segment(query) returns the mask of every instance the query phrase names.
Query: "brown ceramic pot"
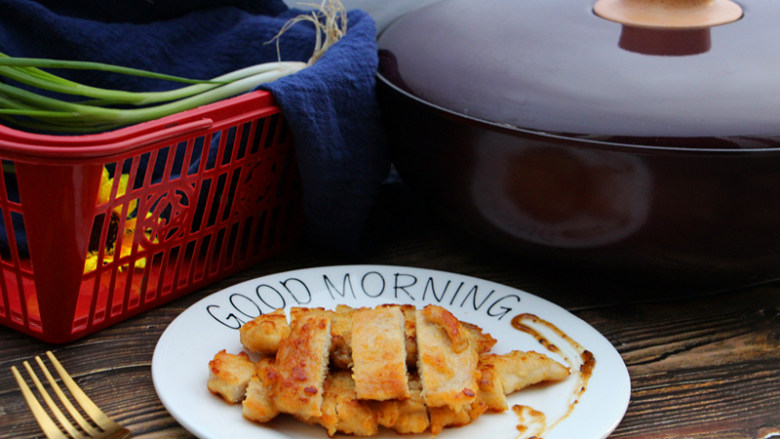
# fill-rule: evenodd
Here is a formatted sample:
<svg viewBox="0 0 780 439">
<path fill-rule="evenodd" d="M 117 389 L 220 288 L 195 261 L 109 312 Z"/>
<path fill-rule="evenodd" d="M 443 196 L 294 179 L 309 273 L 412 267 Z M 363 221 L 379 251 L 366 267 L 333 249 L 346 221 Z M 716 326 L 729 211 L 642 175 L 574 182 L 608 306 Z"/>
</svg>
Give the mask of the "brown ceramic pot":
<svg viewBox="0 0 780 439">
<path fill-rule="evenodd" d="M 440 212 L 479 238 L 533 258 L 572 262 L 612 272 L 679 282 L 754 283 L 780 277 L 780 42 L 775 25 L 780 19 L 780 3 L 757 0 L 741 1 L 740 15 L 723 24 L 665 27 L 654 24 L 617 23 L 594 12 L 592 3 L 570 0 L 444 0 L 398 19 L 380 35 L 379 95 L 398 171 L 411 188 L 436 205 Z"/>
</svg>

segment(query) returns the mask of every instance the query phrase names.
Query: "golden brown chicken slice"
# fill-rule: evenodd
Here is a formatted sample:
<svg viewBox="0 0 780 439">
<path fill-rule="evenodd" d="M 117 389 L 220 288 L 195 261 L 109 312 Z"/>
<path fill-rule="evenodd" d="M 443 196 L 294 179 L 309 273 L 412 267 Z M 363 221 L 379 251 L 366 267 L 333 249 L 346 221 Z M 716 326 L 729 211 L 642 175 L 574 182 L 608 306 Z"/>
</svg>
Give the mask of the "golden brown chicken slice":
<svg viewBox="0 0 780 439">
<path fill-rule="evenodd" d="M 289 324 L 282 309 L 256 318 L 240 329 L 241 341 L 247 350 L 267 355 L 254 364 L 245 352 L 235 355 L 220 351 L 210 363 L 209 390 L 231 403 L 243 402 L 243 417 L 256 422 L 267 422 L 283 412 L 305 422 L 324 426 L 331 437 L 338 432 L 363 436 L 375 435 L 380 425 L 404 435 L 428 431 L 435 435 L 447 427 L 467 425 L 487 411 L 505 411 L 508 407 L 506 395 L 539 382 L 563 380 L 571 372 L 558 362 L 540 353 L 515 351 L 503 355 L 489 354 L 497 340 L 475 325 L 460 321 L 444 307 L 433 305 L 418 310 L 412 305 L 382 305 L 375 308 L 354 309 L 340 304 L 334 312 L 318 308 L 291 308 Z"/>
<path fill-rule="evenodd" d="M 321 408 L 323 396 L 323 384 L 327 373 L 331 339 L 331 323 L 333 312 L 318 308 L 292 308 L 291 313 L 291 325 L 290 334 L 281 341 L 276 357 L 275 369 L 278 375 L 273 387 L 275 406 L 282 412 L 292 414 L 302 419 L 322 416 Z"/>
<path fill-rule="evenodd" d="M 570 373 L 569 369 L 545 355 L 532 351 L 525 352 L 521 351 L 513 351 L 507 354 L 500 355 L 496 354 L 484 354 L 480 356 L 479 367 L 481 374 L 479 390 L 479 397 L 486 403 L 488 409 L 494 411 L 503 411 L 508 408 L 505 396 L 511 393 L 531 385 L 546 381 L 557 381 L 567 378 Z"/>
<path fill-rule="evenodd" d="M 324 384 L 324 393 L 322 407 L 322 416 L 315 419 L 310 419 L 310 422 L 319 424 L 326 428 L 330 437 L 337 432 L 362 436 L 371 436 L 377 434 L 378 426 L 376 414 L 371 410 L 368 402 L 357 399 L 355 383 L 349 372 L 339 370 L 328 375 Z"/>
<path fill-rule="evenodd" d="M 259 359 L 255 366 L 255 373 L 249 381 L 246 391 L 246 396 L 242 403 L 243 407 L 243 416 L 252 421 L 263 423 L 269 421 L 278 415 L 279 411 L 273 403 L 273 384 L 277 376 L 274 367 L 274 357 L 264 357 Z"/>
<path fill-rule="evenodd" d="M 242 344 L 248 351 L 269 355 L 275 354 L 280 341 L 288 335 L 290 327 L 285 317 L 283 308 L 260 316 L 245 324 L 240 330 Z M 330 358 L 331 366 L 340 369 L 352 369 L 352 350 L 351 341 L 353 308 L 339 304 L 336 308 L 331 329 L 332 336 Z M 392 306 L 400 306 L 404 316 L 405 348 L 407 357 L 407 368 L 415 367 L 417 359 L 416 324 L 416 306 L 405 304 Z M 466 322 L 460 322 L 463 328 L 476 346 L 480 354 L 489 351 L 497 341 L 489 334 L 484 333 L 480 327 Z"/>
<path fill-rule="evenodd" d="M 287 337 L 290 331 L 290 327 L 288 323 L 283 309 L 279 308 L 271 313 L 264 314 L 246 323 L 239 328 L 240 336 L 240 341 L 245 348 L 252 352 L 269 355 L 275 354 L 278 349 L 280 341 Z"/>
<path fill-rule="evenodd" d="M 417 362 L 416 306 L 412 305 L 400 305 L 404 315 L 405 321 L 406 348 L 407 354 L 407 366 L 414 367 Z M 470 338 L 475 344 L 477 351 L 481 354 L 490 351 L 497 341 L 489 334 L 485 333 L 479 326 L 469 323 L 460 321 L 462 327 Z"/>
<path fill-rule="evenodd" d="M 232 354 L 228 353 L 223 349 L 217 353 L 209 363 L 209 378 L 207 384 L 208 389 L 213 393 L 221 397 L 227 402 L 234 404 L 240 402 L 244 397 L 246 389 L 251 377 L 255 374 L 255 365 L 246 353 Z"/>
<path fill-rule="evenodd" d="M 409 386 L 410 394 L 409 398 L 402 400 L 395 400 L 376 402 L 372 402 L 371 406 L 376 414 L 379 425 L 394 430 L 398 433 L 403 434 L 410 434 L 421 433 L 428 429 L 430 422 L 427 408 L 424 402 L 421 394 L 422 386 L 418 376 L 411 376 L 409 379 Z"/>
<path fill-rule="evenodd" d="M 252 352 L 268 355 L 273 355 L 277 352 L 280 342 L 289 335 L 290 327 L 283 309 L 281 308 L 270 313 L 264 314 L 244 324 L 240 329 L 240 341 L 245 348 Z M 331 327 L 331 363 L 335 368 L 348 369 L 352 367 L 351 358 L 351 314 L 353 309 L 346 305 L 339 304 L 336 308 Z M 303 308 L 298 308 L 294 313 L 298 313 Z"/>
<path fill-rule="evenodd" d="M 399 306 L 381 306 L 374 308 L 362 308 L 352 312 L 352 334 L 351 338 L 353 367 L 352 371 L 358 399 L 383 401 L 393 399 L 404 399 L 409 397 L 406 362 L 405 335 L 404 316 Z"/>
<path fill-rule="evenodd" d="M 428 407 L 447 407 L 457 410 L 465 410 L 476 398 L 479 374 L 478 367 L 479 354 L 456 317 L 444 308 L 434 305 L 429 305 L 416 313 L 416 319 L 418 362 L 418 371 L 421 379 L 423 399 Z"/>
</svg>

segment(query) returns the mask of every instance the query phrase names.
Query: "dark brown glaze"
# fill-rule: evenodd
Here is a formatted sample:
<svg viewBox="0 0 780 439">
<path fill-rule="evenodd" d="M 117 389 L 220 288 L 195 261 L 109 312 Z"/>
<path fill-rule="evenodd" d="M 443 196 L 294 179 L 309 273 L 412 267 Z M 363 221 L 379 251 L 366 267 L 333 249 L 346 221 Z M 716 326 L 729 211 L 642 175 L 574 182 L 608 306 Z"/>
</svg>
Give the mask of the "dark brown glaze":
<svg viewBox="0 0 780 439">
<path fill-rule="evenodd" d="M 526 438 L 527 439 L 542 439 L 542 437 L 537 435 L 547 430 L 546 421 L 546 415 L 542 412 L 538 411 L 531 407 L 516 404 L 512 406 L 512 410 L 518 418 L 519 423 L 516 428 L 520 432 L 524 434 L 520 437 L 524 437 L 529 431 L 533 425 L 533 435 Z"/>
<path fill-rule="evenodd" d="M 586 390 L 596 364 L 596 357 L 578 342 L 551 322 L 529 313 L 524 313 L 513 317 L 511 324 L 514 329 L 524 332 L 530 335 L 541 345 L 552 352 L 561 354 L 571 371 L 576 374 L 577 383 L 572 394 L 569 399 L 567 410 L 562 416 L 554 420 L 550 425 L 546 425 L 547 420 L 534 415 L 533 420 L 543 419 L 544 425 L 542 432 L 547 432 L 570 415 Z M 545 335 L 534 326 L 544 327 L 579 354 L 577 359 L 571 357 L 561 350 Z M 516 414 L 524 413 L 528 416 L 529 410 L 520 406 L 518 408 L 512 407 Z"/>
</svg>

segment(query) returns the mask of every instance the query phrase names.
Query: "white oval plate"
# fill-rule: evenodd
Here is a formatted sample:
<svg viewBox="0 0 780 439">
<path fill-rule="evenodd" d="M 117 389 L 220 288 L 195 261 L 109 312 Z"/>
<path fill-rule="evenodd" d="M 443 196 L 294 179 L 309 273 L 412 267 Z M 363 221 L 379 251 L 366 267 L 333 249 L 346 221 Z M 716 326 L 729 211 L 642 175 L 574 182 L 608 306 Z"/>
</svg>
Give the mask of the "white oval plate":
<svg viewBox="0 0 780 439">
<path fill-rule="evenodd" d="M 511 319 L 518 314 L 531 313 L 553 324 L 594 355 L 595 367 L 586 388 L 570 413 L 566 413 L 578 385 L 576 367 L 572 376 L 561 382 L 522 390 L 507 397 L 509 406 L 518 405 L 529 407 L 544 414 L 544 422 L 531 424 L 521 431 L 517 414 L 511 409 L 501 413 L 486 413 L 467 426 L 446 429 L 438 436 L 443 439 L 486 437 L 492 439 L 517 439 L 538 435 L 548 439 L 605 439 L 617 426 L 625 414 L 630 398 L 630 378 L 623 360 L 608 340 L 585 322 L 555 304 L 523 291 L 485 280 L 446 272 L 407 267 L 354 265 L 312 268 L 274 274 L 243 282 L 210 295 L 191 306 L 172 322 L 159 339 L 153 355 L 152 373 L 155 389 L 164 406 L 185 429 L 202 439 L 218 439 L 239 437 L 278 438 L 328 438 L 323 427 L 306 425 L 283 415 L 263 426 L 242 418 L 241 405 L 229 405 L 207 390 L 208 363 L 220 349 L 236 354 L 242 350 L 237 329 L 242 323 L 279 307 L 318 306 L 330 309 L 341 303 L 356 307 L 371 307 L 386 303 L 409 303 L 421 307 L 430 303 L 444 306 L 461 320 L 478 325 L 498 340 L 492 352 L 504 353 L 514 350 L 537 350 L 563 362 L 565 358 L 547 350 L 533 336 L 512 328 Z M 389 430 L 380 429 L 379 438 L 419 437 L 429 439 L 430 433 L 401 436 Z M 544 333 L 558 347 L 566 342 Z"/>
</svg>

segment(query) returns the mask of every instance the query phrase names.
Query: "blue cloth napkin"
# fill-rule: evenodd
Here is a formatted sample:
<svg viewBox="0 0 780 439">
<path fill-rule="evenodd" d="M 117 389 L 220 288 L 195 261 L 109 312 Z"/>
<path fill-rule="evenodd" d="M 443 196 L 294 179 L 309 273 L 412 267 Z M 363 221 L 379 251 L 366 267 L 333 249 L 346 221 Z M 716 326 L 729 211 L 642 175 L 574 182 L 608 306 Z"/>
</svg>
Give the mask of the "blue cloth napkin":
<svg viewBox="0 0 780 439">
<path fill-rule="evenodd" d="M 276 44 L 266 44 L 290 18 L 306 11 L 289 8 L 280 0 L 0 0 L 0 51 L 17 56 L 88 60 L 129 66 L 188 77 L 209 78 L 243 67 L 277 59 Z M 304 211 L 310 236 L 319 244 L 348 255 L 363 251 L 364 230 L 380 186 L 389 172 L 390 158 L 384 139 L 375 91 L 375 73 L 377 65 L 376 27 L 372 18 L 361 10 L 348 12 L 348 33 L 313 66 L 299 73 L 262 86 L 273 94 L 289 123 L 295 139 L 304 195 Z M 86 71 L 57 72 L 76 80 L 99 86 L 137 90 L 161 89 L 172 85 L 159 81 Z M 311 55 L 315 39 L 314 27 L 303 22 L 291 28 L 280 40 L 282 59 L 304 61 Z"/>
</svg>

